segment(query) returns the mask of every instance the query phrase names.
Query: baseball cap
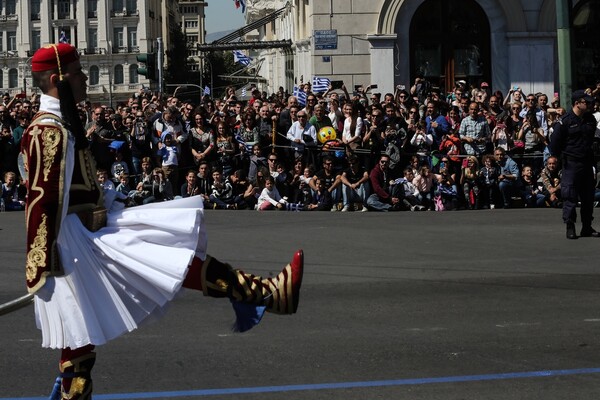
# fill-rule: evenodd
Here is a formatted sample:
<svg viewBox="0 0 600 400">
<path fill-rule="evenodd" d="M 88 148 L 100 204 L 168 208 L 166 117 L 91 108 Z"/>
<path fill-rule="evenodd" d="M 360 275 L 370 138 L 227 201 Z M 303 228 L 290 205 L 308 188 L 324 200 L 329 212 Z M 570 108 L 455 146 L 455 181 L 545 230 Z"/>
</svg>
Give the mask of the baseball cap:
<svg viewBox="0 0 600 400">
<path fill-rule="evenodd" d="M 486 82 L 482 82 L 480 85 L 480 87 L 489 87 L 489 84 Z"/>
</svg>

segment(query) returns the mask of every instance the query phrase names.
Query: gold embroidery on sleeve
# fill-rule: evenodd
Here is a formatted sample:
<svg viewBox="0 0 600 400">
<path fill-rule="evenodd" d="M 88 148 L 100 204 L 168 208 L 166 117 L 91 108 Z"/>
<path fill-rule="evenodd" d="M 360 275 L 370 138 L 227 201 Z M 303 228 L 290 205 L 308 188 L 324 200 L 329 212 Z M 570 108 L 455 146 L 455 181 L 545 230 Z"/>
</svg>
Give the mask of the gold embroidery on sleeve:
<svg viewBox="0 0 600 400">
<path fill-rule="evenodd" d="M 26 277 L 29 282 L 35 279 L 37 275 L 37 270 L 46 264 L 47 238 L 48 234 L 46 220 L 47 222 L 47 215 L 42 214 L 42 220 L 37 230 L 37 234 L 32 243 L 29 251 L 27 255 L 26 266 Z"/>
<path fill-rule="evenodd" d="M 48 176 L 56 155 L 60 141 L 61 135 L 61 131 L 58 129 L 52 128 L 48 128 L 43 131 L 42 136 L 44 147 L 43 152 L 44 174 L 44 181 L 48 181 Z"/>
</svg>

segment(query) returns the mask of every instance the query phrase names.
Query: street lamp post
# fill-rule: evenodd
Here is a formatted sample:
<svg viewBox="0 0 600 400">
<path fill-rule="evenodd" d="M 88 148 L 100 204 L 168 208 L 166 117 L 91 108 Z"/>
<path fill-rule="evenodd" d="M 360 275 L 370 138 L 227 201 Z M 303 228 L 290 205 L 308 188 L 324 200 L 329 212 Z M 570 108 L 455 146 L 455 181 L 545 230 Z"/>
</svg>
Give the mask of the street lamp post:
<svg viewBox="0 0 600 400">
<path fill-rule="evenodd" d="M 30 57 L 24 61 L 22 65 L 23 81 L 23 92 L 26 96 L 26 76 L 27 68 L 33 57 Z"/>
<path fill-rule="evenodd" d="M 213 83 L 213 68 L 212 63 L 208 57 L 204 56 L 200 56 L 200 58 L 207 61 L 210 67 L 210 90 L 211 97 L 214 96 L 213 91 L 214 86 Z M 202 70 L 203 72 L 203 67 Z"/>
</svg>

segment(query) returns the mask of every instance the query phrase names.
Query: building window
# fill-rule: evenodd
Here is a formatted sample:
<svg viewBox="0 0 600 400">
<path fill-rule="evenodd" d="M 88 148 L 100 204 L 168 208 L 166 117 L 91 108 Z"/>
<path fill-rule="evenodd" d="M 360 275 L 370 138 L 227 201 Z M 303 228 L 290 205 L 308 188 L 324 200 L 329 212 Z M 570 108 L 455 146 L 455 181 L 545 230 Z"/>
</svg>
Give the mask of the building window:
<svg viewBox="0 0 600 400">
<path fill-rule="evenodd" d="M 113 3 L 113 11 L 116 12 L 122 12 L 124 7 L 123 6 L 123 1 L 121 0 L 114 0 Z"/>
<path fill-rule="evenodd" d="M 191 29 L 198 28 L 199 24 L 198 25 L 198 20 L 188 20 L 186 21 L 185 22 L 185 28 L 187 29 Z"/>
<path fill-rule="evenodd" d="M 572 32 L 574 45 L 572 50 L 573 58 L 573 67 L 575 74 L 575 78 L 574 87 L 581 88 L 595 86 L 600 73 L 600 38 L 598 37 L 600 30 L 596 19 L 600 16 L 600 0 L 579 1 L 573 12 L 573 28 Z"/>
<path fill-rule="evenodd" d="M 65 19 L 70 18 L 70 1 L 68 0 L 59 0 L 58 5 L 58 18 L 61 19 Z"/>
<path fill-rule="evenodd" d="M 91 66 L 89 72 L 89 84 L 92 85 L 98 85 L 99 83 L 99 70 L 98 66 L 94 66 Z"/>
<path fill-rule="evenodd" d="M 88 0 L 87 5 L 88 18 L 97 18 L 97 14 L 98 0 Z"/>
<path fill-rule="evenodd" d="M 19 81 L 18 76 L 18 72 L 16 68 L 13 68 L 9 70 L 8 74 L 9 82 L 8 81 L 9 88 L 14 88 L 18 87 Z"/>
<path fill-rule="evenodd" d="M 124 82 L 124 75 L 123 66 L 121 65 L 116 65 L 114 68 L 114 84 L 123 84 Z"/>
<path fill-rule="evenodd" d="M 6 3 L 6 14 L 9 15 L 15 15 L 16 13 L 16 0 L 7 0 Z"/>
<path fill-rule="evenodd" d="M 137 0 L 127 0 L 126 3 L 126 8 L 128 13 L 132 13 L 136 11 L 137 9 Z"/>
<path fill-rule="evenodd" d="M 129 66 L 129 83 L 132 84 L 137 84 L 139 80 L 138 74 L 137 71 L 138 66 L 137 64 L 133 64 Z"/>
<path fill-rule="evenodd" d="M 137 29 L 133 28 L 129 28 L 128 31 L 128 43 L 129 47 L 136 47 L 138 46 L 137 39 Z"/>
<path fill-rule="evenodd" d="M 457 80 L 465 80 L 469 82 L 491 81 L 491 45 L 489 20 L 483 8 L 474 0 L 426 0 L 418 8 L 414 14 L 410 26 L 410 57 L 412 81 L 417 75 L 422 75 L 434 86 L 440 87 L 443 91 L 450 92 Z"/>
<path fill-rule="evenodd" d="M 38 50 L 41 46 L 41 31 L 37 30 L 33 30 L 32 33 L 32 39 L 31 50 L 34 50 L 32 51 Z"/>
<path fill-rule="evenodd" d="M 41 11 L 41 0 L 32 0 L 30 1 L 31 11 L 32 15 L 38 15 L 38 19 L 39 19 L 39 15 Z"/>
<path fill-rule="evenodd" d="M 7 51 L 17 51 L 17 38 L 16 31 L 11 31 L 7 32 Z"/>
<path fill-rule="evenodd" d="M 3 38 L 3 34 L 4 33 L 0 32 L 0 52 L 4 51 L 3 42 L 4 36 Z"/>
<path fill-rule="evenodd" d="M 123 28 L 121 27 L 119 28 L 114 28 L 114 42 L 117 47 L 124 47 L 125 45 L 124 41 Z"/>
<path fill-rule="evenodd" d="M 89 28 L 88 31 L 88 48 L 91 50 L 96 49 L 98 46 L 98 32 L 97 28 Z"/>
<path fill-rule="evenodd" d="M 0 68 L 0 87 L 4 87 L 3 78 L 3 72 Z"/>
</svg>

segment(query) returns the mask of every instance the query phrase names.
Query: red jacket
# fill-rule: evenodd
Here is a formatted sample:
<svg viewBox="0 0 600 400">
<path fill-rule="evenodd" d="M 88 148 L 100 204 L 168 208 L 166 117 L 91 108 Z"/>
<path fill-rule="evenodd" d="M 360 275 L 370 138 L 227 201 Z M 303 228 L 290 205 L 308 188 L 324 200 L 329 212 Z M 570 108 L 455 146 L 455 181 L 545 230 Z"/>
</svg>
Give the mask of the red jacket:
<svg viewBox="0 0 600 400">
<path fill-rule="evenodd" d="M 380 165 L 378 162 L 375 167 L 371 171 L 369 175 L 372 189 L 372 192 L 378 196 L 380 201 L 388 203 L 390 202 L 390 195 L 386 189 L 388 184 L 387 181 L 387 173 L 382 170 Z"/>
</svg>

